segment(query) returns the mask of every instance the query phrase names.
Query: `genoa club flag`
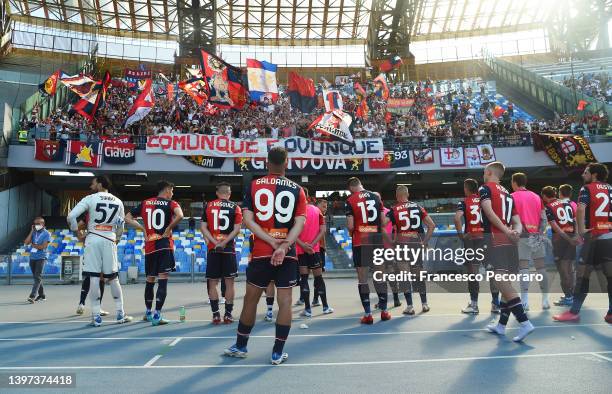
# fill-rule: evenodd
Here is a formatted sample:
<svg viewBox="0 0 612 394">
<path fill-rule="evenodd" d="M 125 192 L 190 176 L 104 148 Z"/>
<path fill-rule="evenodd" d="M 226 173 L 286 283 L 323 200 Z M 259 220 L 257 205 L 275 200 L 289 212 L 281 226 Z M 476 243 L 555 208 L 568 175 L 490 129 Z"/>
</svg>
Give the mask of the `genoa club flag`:
<svg viewBox="0 0 612 394">
<path fill-rule="evenodd" d="M 61 74 L 62 74 L 61 70 L 57 70 L 48 78 L 41 84 L 39 84 L 39 90 L 42 95 L 49 96 L 54 96 L 56 92 L 57 88 L 57 84 Z"/>
<path fill-rule="evenodd" d="M 391 151 L 385 151 L 382 159 L 369 159 L 369 169 L 380 169 L 401 168 L 410 166 L 409 151 L 405 149 L 399 147 Z"/>
<path fill-rule="evenodd" d="M 63 161 L 65 148 L 60 141 L 42 140 L 37 139 L 35 142 L 35 160 L 46 161 Z"/>
<path fill-rule="evenodd" d="M 200 57 L 202 70 L 208 87 L 209 94 L 208 101 L 216 106 L 220 108 L 229 108 L 242 109 L 246 103 L 247 99 L 247 90 L 243 81 L 242 70 L 227 63 L 218 57 L 200 49 Z"/>
<path fill-rule="evenodd" d="M 178 88 L 183 91 L 187 94 L 194 99 L 198 106 L 202 106 L 202 105 L 208 98 L 207 94 L 207 90 L 205 82 L 201 79 L 196 79 L 194 78 L 187 81 L 182 81 L 178 83 Z"/>
<path fill-rule="evenodd" d="M 568 170 L 581 168 L 592 162 L 597 162 L 588 142 L 582 136 L 565 134 L 532 133 L 535 151 L 544 150 L 554 163 Z"/>
<path fill-rule="evenodd" d="M 94 119 L 98 109 L 104 102 L 107 90 L 111 80 L 109 72 L 107 70 L 102 81 L 98 81 L 90 93 L 84 96 L 73 105 L 71 112 L 75 112 L 81 114 L 89 123 Z"/>
<path fill-rule="evenodd" d="M 444 147 L 440 149 L 440 166 L 456 166 L 461 167 L 465 166 L 465 156 L 463 147 Z"/>
<path fill-rule="evenodd" d="M 114 164 L 129 164 L 135 162 L 135 150 L 136 146 L 132 143 L 111 143 L 105 142 L 103 145 L 103 154 L 104 162 Z"/>
<path fill-rule="evenodd" d="M 301 76 L 294 72 L 289 72 L 288 91 L 291 106 L 299 110 L 303 113 L 310 113 L 317 107 L 317 99 L 313 80 Z"/>
<path fill-rule="evenodd" d="M 62 72 L 60 75 L 60 82 L 67 87 L 67 88 L 80 97 L 88 96 L 94 88 L 96 84 L 96 82 L 88 76 L 82 74 L 71 76 L 66 74 Z"/>
<path fill-rule="evenodd" d="M 102 158 L 102 150 L 103 144 L 98 142 L 89 143 L 69 140 L 67 146 L 68 152 L 66 156 L 66 164 L 71 165 L 84 167 L 97 168 L 101 166 Z"/>
</svg>

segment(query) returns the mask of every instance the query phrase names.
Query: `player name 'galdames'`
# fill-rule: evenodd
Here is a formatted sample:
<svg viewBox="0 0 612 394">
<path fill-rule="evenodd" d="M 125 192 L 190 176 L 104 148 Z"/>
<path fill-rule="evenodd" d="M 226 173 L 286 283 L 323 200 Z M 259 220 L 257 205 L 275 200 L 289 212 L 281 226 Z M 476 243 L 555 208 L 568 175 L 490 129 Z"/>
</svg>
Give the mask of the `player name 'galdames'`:
<svg viewBox="0 0 612 394">
<path fill-rule="evenodd" d="M 255 181 L 256 185 L 274 185 L 285 186 L 293 188 L 297 188 L 298 186 L 296 183 L 288 179 L 279 177 L 275 178 L 267 177 L 262 177 L 264 178 L 260 178 Z"/>
</svg>

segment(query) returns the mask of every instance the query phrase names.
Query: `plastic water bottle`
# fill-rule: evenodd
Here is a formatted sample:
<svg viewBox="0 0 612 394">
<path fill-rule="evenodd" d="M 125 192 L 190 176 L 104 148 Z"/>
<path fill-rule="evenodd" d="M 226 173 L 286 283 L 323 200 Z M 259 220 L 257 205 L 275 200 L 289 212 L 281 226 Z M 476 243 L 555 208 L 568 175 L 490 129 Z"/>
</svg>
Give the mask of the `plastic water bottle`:
<svg viewBox="0 0 612 394">
<path fill-rule="evenodd" d="M 184 306 L 181 306 L 179 310 L 179 321 L 181 322 L 185 322 L 186 318 L 186 311 Z"/>
</svg>

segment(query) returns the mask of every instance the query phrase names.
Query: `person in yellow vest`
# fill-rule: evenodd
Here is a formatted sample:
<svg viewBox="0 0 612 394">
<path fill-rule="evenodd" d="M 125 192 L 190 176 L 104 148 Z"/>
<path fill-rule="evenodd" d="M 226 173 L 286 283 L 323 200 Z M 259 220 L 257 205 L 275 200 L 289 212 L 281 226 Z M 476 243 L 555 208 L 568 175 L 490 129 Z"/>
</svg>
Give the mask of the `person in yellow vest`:
<svg viewBox="0 0 612 394">
<path fill-rule="evenodd" d="M 18 131 L 18 140 L 20 144 L 27 144 L 29 136 L 28 134 L 29 134 L 27 130 L 23 130 L 23 129 Z"/>
</svg>

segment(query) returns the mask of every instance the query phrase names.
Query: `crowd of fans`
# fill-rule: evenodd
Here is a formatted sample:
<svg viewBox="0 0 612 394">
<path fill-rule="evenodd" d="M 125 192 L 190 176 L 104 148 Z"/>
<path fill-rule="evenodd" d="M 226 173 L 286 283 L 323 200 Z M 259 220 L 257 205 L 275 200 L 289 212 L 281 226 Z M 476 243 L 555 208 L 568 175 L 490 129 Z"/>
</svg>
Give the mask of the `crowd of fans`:
<svg viewBox="0 0 612 394">
<path fill-rule="evenodd" d="M 612 104 L 612 82 L 607 72 L 602 72 L 597 74 L 593 73 L 582 73 L 576 77 L 566 77 L 563 81 L 563 85 L 571 89 L 575 89 L 589 96 L 602 101 L 608 104 Z"/>
<path fill-rule="evenodd" d="M 404 114 L 388 114 L 387 101 L 375 94 L 372 84 L 363 84 L 368 93 L 367 100 L 369 111 L 368 119 L 355 118 L 353 122 L 353 134 L 355 138 L 380 137 L 388 143 L 430 144 L 434 142 L 447 143 L 465 142 L 470 143 L 490 142 L 506 145 L 521 145 L 530 143 L 530 132 L 549 131 L 589 134 L 608 127 L 607 116 L 592 115 L 581 117 L 556 115 L 552 120 L 537 120 L 521 118 L 515 111 L 514 105 L 510 102 L 499 112 L 494 99 L 487 91 L 485 82 L 474 80 L 429 81 L 389 86 L 391 98 L 414 98 L 414 105 Z M 280 138 L 294 136 L 313 137 L 313 131 L 308 129 L 313 120 L 324 111 L 321 99 L 317 109 L 311 114 L 304 114 L 291 107 L 288 96 L 281 90 L 278 101 L 246 106 L 241 110 L 220 110 L 212 116 L 204 105 L 200 106 L 188 95 L 181 93 L 176 101 L 170 99 L 164 94 L 156 97 L 154 108 L 144 119 L 126 129 L 123 125 L 126 116 L 137 94 L 124 86 L 114 86 L 109 89 L 104 107 L 99 110 L 94 122 L 88 123 L 80 114 L 69 114 L 70 105 L 57 109 L 48 118 L 40 119 L 35 109 L 30 119 L 24 119 L 21 126 L 29 130 L 36 130 L 35 138 L 95 140 L 104 137 L 116 137 L 128 135 L 135 142 L 144 142 L 146 136 L 161 133 L 180 133 L 221 134 L 237 138 L 250 139 L 265 137 Z M 355 94 L 351 86 L 338 87 L 342 93 L 345 112 L 354 113 L 360 100 Z M 425 108 L 432 106 L 438 107 L 445 124 L 434 126 L 429 124 Z"/>
</svg>

